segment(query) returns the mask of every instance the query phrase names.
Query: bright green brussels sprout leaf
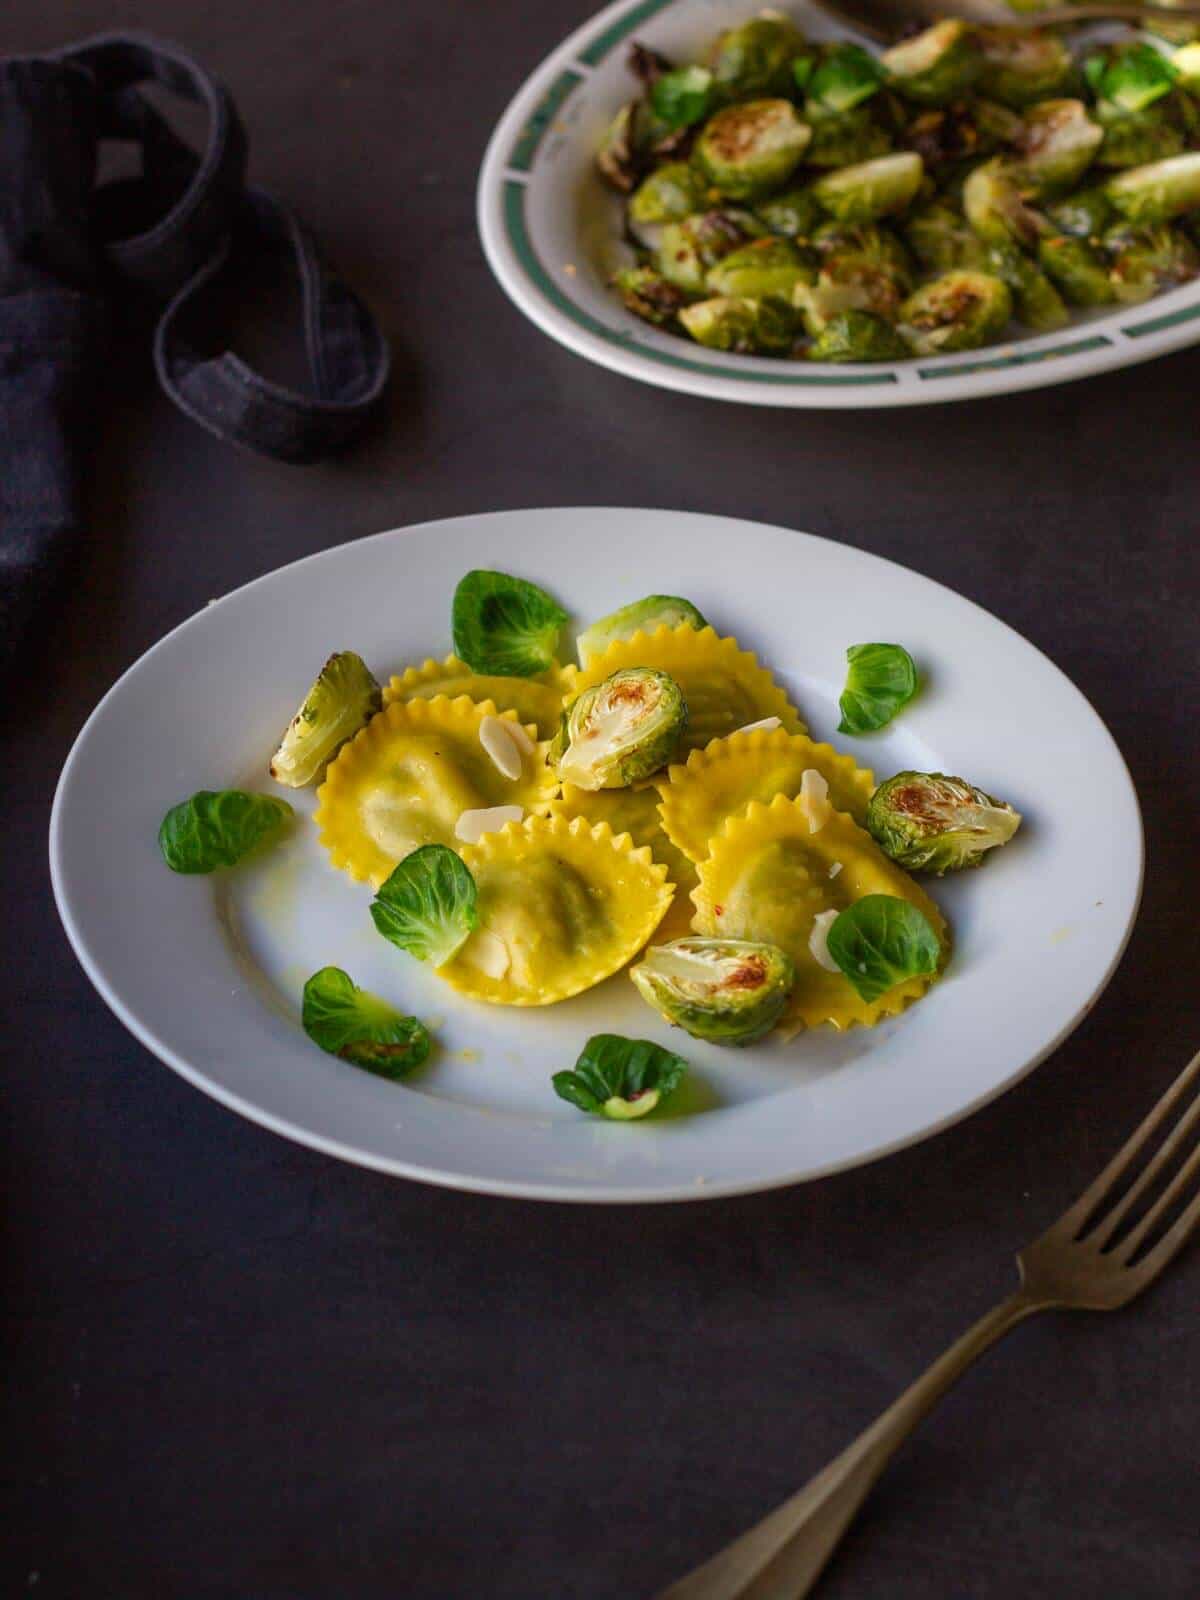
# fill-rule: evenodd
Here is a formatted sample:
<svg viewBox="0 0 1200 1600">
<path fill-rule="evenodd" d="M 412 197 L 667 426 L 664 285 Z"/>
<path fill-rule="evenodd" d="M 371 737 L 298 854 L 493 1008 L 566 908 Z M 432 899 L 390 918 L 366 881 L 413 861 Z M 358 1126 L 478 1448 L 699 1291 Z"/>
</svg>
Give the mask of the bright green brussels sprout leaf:
<svg viewBox="0 0 1200 1600">
<path fill-rule="evenodd" d="M 893 146 L 892 134 L 874 117 L 872 106 L 861 106 L 844 112 L 836 113 L 815 108 L 805 113 L 813 135 L 804 156 L 806 165 L 824 168 L 838 168 L 866 161 L 886 154 Z"/>
<path fill-rule="evenodd" d="M 320 1048 L 378 1076 L 393 1080 L 401 1079 L 426 1060 L 432 1047 L 429 1033 L 419 1020 L 402 1014 L 375 995 L 356 986 L 345 971 L 329 965 L 308 978 L 303 990 L 302 1021 L 305 1032 Z"/>
<path fill-rule="evenodd" d="M 331 654 L 288 726 L 269 766 L 270 776 L 287 787 L 301 787 L 313 781 L 344 742 L 360 730 L 382 707 L 382 689 L 359 656 L 352 651 Z"/>
<path fill-rule="evenodd" d="M 735 208 L 723 208 L 695 214 L 677 223 L 668 223 L 663 227 L 660 242 L 654 258 L 655 267 L 668 281 L 689 294 L 702 295 L 705 291 L 705 280 L 708 269 L 725 256 L 753 239 L 767 235 L 768 229 L 750 212 Z"/>
<path fill-rule="evenodd" d="M 656 326 L 666 326 L 674 321 L 678 313 L 688 302 L 687 294 L 650 267 L 635 267 L 621 270 L 612 278 L 613 285 L 627 309 L 644 320 Z"/>
<path fill-rule="evenodd" d="M 1017 175 L 1002 160 L 995 158 L 974 169 L 963 184 L 962 199 L 964 213 L 970 225 L 981 239 L 990 244 L 1012 241 L 1025 248 L 1034 248 L 1040 235 L 1048 230 L 1044 219 L 1026 204 Z"/>
<path fill-rule="evenodd" d="M 1040 241 L 1038 251 L 1039 265 L 1067 301 L 1082 308 L 1112 303 L 1115 296 L 1106 260 L 1087 239 L 1064 234 L 1045 238 Z"/>
<path fill-rule="evenodd" d="M 908 979 L 937 972 L 942 956 L 941 942 L 935 929 L 919 909 L 903 898 L 874 893 L 856 901 L 840 913 L 827 932 L 827 951 L 862 999 L 869 1004 Z"/>
<path fill-rule="evenodd" d="M 1036 29 L 999 28 L 980 30 L 978 36 L 985 61 L 977 86 L 982 94 L 1013 108 L 1020 109 L 1037 101 L 1065 93 L 1074 84 L 1076 73 L 1073 56 L 1060 36 L 1052 32 Z"/>
<path fill-rule="evenodd" d="M 448 846 L 433 844 L 419 847 L 400 862 L 379 889 L 369 909 L 376 929 L 387 939 L 416 958 L 438 968 L 448 963 L 478 926 L 476 880 L 460 857 Z"/>
<path fill-rule="evenodd" d="M 838 732 L 856 735 L 878 730 L 889 723 L 917 692 L 918 678 L 914 660 L 902 646 L 886 643 L 868 643 L 847 647 L 848 670 L 845 688 L 839 700 L 840 718 Z"/>
<path fill-rule="evenodd" d="M 1174 102 L 1166 99 L 1140 112 L 1126 112 L 1106 101 L 1101 101 L 1095 109 L 1095 115 L 1104 130 L 1104 139 L 1097 158 L 1100 165 L 1118 169 L 1147 164 L 1169 158 L 1182 152 L 1185 146 L 1185 132 L 1173 112 Z"/>
<path fill-rule="evenodd" d="M 807 356 L 812 361 L 843 363 L 888 361 L 906 359 L 911 353 L 905 341 L 892 325 L 883 318 L 863 310 L 847 310 L 829 318 L 808 349 Z"/>
<path fill-rule="evenodd" d="M 1193 94 L 1200 94 L 1200 42 L 1192 41 L 1183 45 L 1173 53 L 1170 60 L 1177 82 L 1185 89 Z"/>
<path fill-rule="evenodd" d="M 183 874 L 207 874 L 219 868 L 233 866 L 278 832 L 294 814 L 289 803 L 274 797 L 237 790 L 198 791 L 189 799 L 168 810 L 160 826 L 157 843 L 170 870 Z"/>
<path fill-rule="evenodd" d="M 774 356 L 789 354 L 794 341 L 795 321 L 791 308 L 778 301 L 731 297 L 716 297 L 688 306 L 679 316 L 680 323 L 695 341 L 709 348 L 748 355 Z"/>
<path fill-rule="evenodd" d="M 752 199 L 784 184 L 797 166 L 811 139 L 811 129 L 799 119 L 791 103 L 783 99 L 765 99 L 729 106 L 715 113 L 703 128 L 693 149 L 693 160 L 708 180 L 733 199 Z"/>
<path fill-rule="evenodd" d="M 1077 183 L 1098 152 L 1105 138 L 1104 130 L 1090 118 L 1083 102 L 1071 99 L 1045 100 L 1027 110 L 1017 147 L 1020 181 L 1040 194 L 1048 194 L 1067 190 Z"/>
<path fill-rule="evenodd" d="M 946 273 L 915 291 L 902 306 L 900 313 L 901 330 L 917 355 L 928 356 L 976 348 L 985 344 L 1002 331 L 1012 315 L 1011 293 L 1003 281 L 991 274 L 973 270 L 960 270 Z"/>
<path fill-rule="evenodd" d="M 687 1061 L 649 1040 L 631 1040 L 618 1035 L 602 1034 L 591 1037 L 585 1046 L 573 1070 L 553 1074 L 552 1083 L 557 1095 L 584 1111 L 620 1121 L 635 1120 L 650 1113 L 675 1091 L 687 1070 Z"/>
<path fill-rule="evenodd" d="M 913 253 L 923 266 L 937 272 L 966 268 L 980 268 L 986 264 L 987 247 L 965 220 L 955 209 L 939 200 L 908 217 L 904 225 L 904 234 Z"/>
<path fill-rule="evenodd" d="M 549 669 L 554 663 L 558 635 L 568 616 L 552 597 L 536 585 L 503 573 L 479 569 L 469 572 L 457 585 L 452 604 L 452 636 L 454 653 L 478 674 L 529 677 Z"/>
<path fill-rule="evenodd" d="M 645 178 L 631 197 L 629 204 L 629 216 L 634 223 L 651 224 L 680 220 L 702 207 L 706 190 L 703 181 L 691 166 L 683 162 L 671 162 L 659 167 Z"/>
<path fill-rule="evenodd" d="M 943 105 L 962 96 L 976 81 L 984 68 L 984 56 L 974 30 L 960 19 L 941 21 L 884 52 L 880 61 L 893 87 L 908 99 L 928 104 Z"/>
<path fill-rule="evenodd" d="M 924 172 L 922 160 L 914 151 L 902 151 L 838 170 L 818 178 L 813 185 L 813 193 L 821 205 L 837 219 L 848 222 L 867 222 L 905 210 L 920 190 Z"/>
<path fill-rule="evenodd" d="M 807 237 L 824 217 L 825 213 L 808 188 L 791 188 L 757 204 L 757 215 L 773 234 L 794 239 Z"/>
<path fill-rule="evenodd" d="M 669 675 L 653 668 L 626 668 L 615 672 L 599 684 L 583 691 L 566 710 L 549 754 L 562 780 L 588 791 L 626 787 L 652 775 L 669 761 L 687 724 L 687 705 L 679 686 Z"/>
<path fill-rule="evenodd" d="M 662 627 L 673 629 L 686 624 L 700 630 L 707 626 L 706 620 L 695 606 L 685 599 L 664 595 L 652 595 L 631 603 L 596 621 L 579 635 L 576 642 L 581 665 L 586 668 L 591 660 L 600 655 L 615 641 L 631 638 L 639 632 L 651 633 Z"/>
<path fill-rule="evenodd" d="M 717 92 L 726 100 L 786 94 L 791 86 L 793 58 L 806 55 L 807 47 L 803 35 L 789 22 L 782 18 L 760 17 L 724 32 L 717 37 L 709 53 L 708 62 Z"/>
<path fill-rule="evenodd" d="M 1084 74 L 1096 97 L 1126 112 L 1139 112 L 1171 93 L 1177 75 L 1175 67 L 1166 55 L 1146 41 L 1131 41 L 1116 46 L 1105 55 L 1089 57 L 1084 66 Z"/>
<path fill-rule="evenodd" d="M 1054 227 L 1063 233 L 1085 239 L 1098 238 L 1116 217 L 1102 185 L 1095 185 L 1075 192 L 1051 203 L 1046 208 L 1045 215 Z"/>
<path fill-rule="evenodd" d="M 804 85 L 809 102 L 827 111 L 838 113 L 849 111 L 876 95 L 884 85 L 885 75 L 877 60 L 861 46 L 849 42 L 832 45 L 826 49 Z"/>
<path fill-rule="evenodd" d="M 718 1044 L 746 1045 L 768 1034 L 782 1013 L 796 976 L 792 961 L 783 950 L 769 943 L 732 939 L 687 937 L 647 949 L 641 962 L 630 969 L 630 976 L 644 999 L 669 1022 L 697 1038 Z"/>
<path fill-rule="evenodd" d="M 1110 278 L 1116 299 L 1124 303 L 1139 303 L 1165 290 L 1191 281 L 1200 275 L 1200 252 L 1188 237 L 1178 230 L 1166 225 L 1149 226 L 1121 223 L 1106 231 L 1103 242 L 1110 259 Z"/>
<path fill-rule="evenodd" d="M 987 269 L 1007 285 L 1012 295 L 1014 312 L 1017 318 L 1032 330 L 1039 332 L 1051 331 L 1070 322 L 1070 312 L 1052 280 L 1011 241 L 987 246 Z"/>
<path fill-rule="evenodd" d="M 688 127 L 702 120 L 712 105 L 713 74 L 701 66 L 691 65 L 665 72 L 653 84 L 650 95 L 651 103 L 657 116 L 671 128 Z"/>
<path fill-rule="evenodd" d="M 868 806 L 866 827 L 886 855 L 909 871 L 926 870 L 938 874 L 980 865 L 986 852 L 1007 842 L 1016 833 L 1022 818 L 1016 810 L 959 777 L 939 773 L 904 771 L 878 786 Z"/>
<path fill-rule="evenodd" d="M 1110 180 L 1106 187 L 1106 196 L 1116 211 L 1129 221 L 1150 224 L 1168 221 L 1200 207 L 1200 151 L 1192 151 L 1166 160 L 1126 170 Z"/>
<path fill-rule="evenodd" d="M 708 271 L 706 285 L 713 296 L 762 298 L 777 297 L 790 302 L 797 283 L 815 281 L 815 269 L 791 241 L 775 236 L 751 242 L 732 252 Z"/>
</svg>

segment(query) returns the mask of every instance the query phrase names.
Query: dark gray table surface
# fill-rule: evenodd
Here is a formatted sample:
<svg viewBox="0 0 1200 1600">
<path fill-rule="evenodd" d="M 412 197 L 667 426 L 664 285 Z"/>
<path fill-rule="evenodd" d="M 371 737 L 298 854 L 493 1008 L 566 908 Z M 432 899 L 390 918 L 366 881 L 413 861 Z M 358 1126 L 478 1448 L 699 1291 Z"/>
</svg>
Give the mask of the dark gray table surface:
<svg viewBox="0 0 1200 1600">
<path fill-rule="evenodd" d="M 84 3 L 9 0 L 0 21 L 0 52 L 47 47 L 122 20 L 183 40 L 231 84 L 251 129 L 253 177 L 302 209 L 395 338 L 397 374 L 386 425 L 338 464 L 298 471 L 224 449 L 153 393 L 143 351 L 117 363 L 95 423 L 99 454 L 90 539 L 42 639 L 4 695 L 6 1330 L 4 1429 L 9 1517 L 0 1592 L 102 1600 L 509 1597 L 637 1600 L 743 1528 L 826 1461 L 1011 1281 L 1010 1254 L 1055 1214 L 1199 1043 L 1197 816 L 1200 806 L 1197 408 L 1200 350 L 1074 386 L 986 402 L 875 415 L 763 412 L 668 395 L 591 367 L 542 338 L 503 298 L 484 265 L 473 222 L 474 176 L 488 130 L 527 70 L 589 10 L 585 0 L 456 5 L 430 0 Z M 892 1159 L 820 1183 L 740 1201 L 639 1210 L 539 1206 L 441 1192 L 354 1169 L 265 1133 L 196 1093 L 133 1042 L 91 989 L 60 930 L 45 871 L 46 816 L 60 763 L 94 700 L 149 644 L 212 597 L 322 546 L 399 524 L 480 509 L 591 502 L 697 508 L 798 526 L 898 559 L 984 603 L 1047 651 L 1090 696 L 1127 754 L 1146 812 L 1149 870 L 1143 912 L 1123 966 L 1086 1023 L 1033 1077 L 971 1121 Z M 1194 1252 L 1148 1301 L 1117 1318 L 1042 1319 L 1023 1328 L 964 1383 L 894 1467 L 830 1573 L 825 1595 L 913 1600 L 1194 1596 L 1200 1587 L 1200 1255 Z"/>
</svg>

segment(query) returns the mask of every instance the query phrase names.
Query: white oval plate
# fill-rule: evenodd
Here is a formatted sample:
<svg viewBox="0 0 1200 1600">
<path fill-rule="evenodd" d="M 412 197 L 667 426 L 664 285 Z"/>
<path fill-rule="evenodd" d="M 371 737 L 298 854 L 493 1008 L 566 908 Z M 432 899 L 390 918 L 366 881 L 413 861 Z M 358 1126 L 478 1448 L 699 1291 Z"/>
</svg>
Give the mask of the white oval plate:
<svg viewBox="0 0 1200 1600">
<path fill-rule="evenodd" d="M 65 764 L 52 811 L 50 846 L 54 892 L 73 947 L 103 997 L 139 1040 L 194 1084 L 260 1123 L 325 1151 L 397 1174 L 488 1192 L 565 1200 L 643 1201 L 701 1197 L 770 1188 L 862 1162 L 926 1135 L 983 1104 L 1037 1063 L 1076 1025 L 1108 980 L 1129 933 L 1140 893 L 1142 846 L 1138 804 L 1122 758 L 1095 712 L 1056 667 L 997 619 L 928 579 L 862 552 L 807 535 L 742 521 L 676 512 L 583 508 L 474 515 L 380 535 L 290 565 L 213 604 L 170 634 L 122 676 L 89 719 Z M 481 564 L 512 570 L 544 584 L 587 620 L 645 592 L 686 592 L 722 630 L 735 633 L 780 675 L 818 736 L 832 735 L 848 643 L 899 637 L 917 657 L 926 687 L 888 733 L 848 745 L 882 776 L 904 767 L 958 772 L 1013 801 L 1028 819 L 1017 839 L 982 869 L 932 886 L 953 924 L 956 954 L 944 982 L 907 1014 L 881 1027 L 728 1051 L 690 1041 L 662 1024 L 621 974 L 584 997 L 540 1011 L 472 1005 L 375 934 L 367 909 L 372 894 L 328 866 L 311 825 L 312 791 L 285 791 L 303 816 L 286 843 L 254 865 L 210 878 L 180 878 L 164 868 L 155 841 L 163 812 L 195 790 L 239 784 L 271 791 L 265 761 L 304 688 L 330 650 L 353 646 L 383 676 L 448 648 L 450 595 L 462 573 Z M 326 963 L 429 1021 L 439 1041 L 438 1056 L 403 1086 L 383 1082 L 313 1048 L 297 1024 L 303 980 Z M 549 1080 L 597 1030 L 654 1038 L 683 1051 L 694 1064 L 682 1114 L 618 1126 L 588 1117 L 554 1097 Z"/>
<path fill-rule="evenodd" d="M 618 0 L 576 31 L 533 72 L 503 115 L 486 150 L 477 192 L 478 222 L 488 262 L 509 297 L 539 328 L 580 355 L 628 376 L 674 390 L 752 404 L 812 408 L 868 408 L 960 400 L 1066 382 L 1156 357 L 1200 341 L 1200 279 L 1142 305 L 1079 315 L 1068 328 L 953 356 L 855 366 L 780 361 L 719 353 L 655 329 L 626 311 L 605 284 L 618 258 L 618 203 L 594 172 L 593 154 L 602 131 L 632 91 L 625 61 L 630 41 L 640 39 L 674 60 L 694 59 L 717 32 L 755 12 L 752 0 Z M 847 37 L 872 42 L 833 21 L 812 4 L 792 3 L 783 8 L 814 38 Z"/>
</svg>

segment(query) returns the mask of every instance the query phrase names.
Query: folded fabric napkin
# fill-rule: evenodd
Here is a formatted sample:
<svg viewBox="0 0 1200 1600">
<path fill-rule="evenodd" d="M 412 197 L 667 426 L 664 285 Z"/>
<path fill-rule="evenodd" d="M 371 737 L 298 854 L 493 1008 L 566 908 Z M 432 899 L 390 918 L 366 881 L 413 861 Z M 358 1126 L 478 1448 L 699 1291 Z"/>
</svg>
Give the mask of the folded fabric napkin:
<svg viewBox="0 0 1200 1600">
<path fill-rule="evenodd" d="M 154 336 L 154 362 L 161 386 L 184 412 L 221 438 L 283 461 L 312 462 L 342 447 L 361 426 L 384 391 L 389 369 L 388 345 L 362 302 L 329 272 L 304 224 L 262 192 L 245 187 L 246 137 L 228 90 L 177 47 L 135 34 L 106 34 L 46 57 L 0 60 L 0 663 L 11 654 L 81 525 L 80 491 L 88 418 L 109 336 L 108 306 L 121 293 L 151 298 L 162 308 Z M 290 264 L 299 281 L 312 393 L 298 393 L 266 380 L 232 352 L 203 358 L 187 343 L 187 309 L 215 280 L 265 256 Z M 199 154 L 178 137 L 136 85 L 150 81 L 203 106 L 208 114 L 207 144 Z M 112 138 L 136 142 L 142 154 L 141 176 L 96 186 L 98 142 Z"/>
</svg>

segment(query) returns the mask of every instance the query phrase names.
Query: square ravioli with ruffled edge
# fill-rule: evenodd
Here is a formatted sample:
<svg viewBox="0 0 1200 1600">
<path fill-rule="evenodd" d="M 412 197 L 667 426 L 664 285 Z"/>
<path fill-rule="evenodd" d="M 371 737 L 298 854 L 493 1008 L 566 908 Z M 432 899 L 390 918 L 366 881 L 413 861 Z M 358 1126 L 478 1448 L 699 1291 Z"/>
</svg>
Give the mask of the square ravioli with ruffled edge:
<svg viewBox="0 0 1200 1600">
<path fill-rule="evenodd" d="M 392 702 L 344 746 L 327 770 L 314 819 L 332 863 L 351 877 L 378 888 L 401 859 L 421 845 L 435 843 L 461 849 L 456 826 L 464 813 L 500 806 L 518 806 L 524 811 L 544 811 L 559 784 L 547 761 L 547 744 L 537 741 L 535 725 L 523 726 L 511 710 L 498 714 L 492 702 L 477 703 L 466 695 Z M 510 732 L 513 777 L 506 776 L 482 740 L 491 720 Z"/>
<path fill-rule="evenodd" d="M 505 1006 L 545 1006 L 588 990 L 625 966 L 651 938 L 674 897 L 666 866 L 653 860 L 649 848 L 637 848 L 627 832 L 616 836 L 605 821 L 591 826 L 582 816 L 571 820 L 563 816 L 527 818 L 486 836 L 460 852 L 476 883 L 478 925 L 452 960 L 439 969 L 439 976 L 469 998 Z"/>
<path fill-rule="evenodd" d="M 804 1028 L 827 1023 L 841 1030 L 854 1025 L 869 1026 L 904 1009 L 923 994 L 934 979 L 928 974 L 909 978 L 873 1002 L 863 1001 L 843 972 L 826 970 L 813 946 L 820 913 L 841 911 L 865 896 L 880 894 L 903 898 L 924 914 L 942 942 L 942 967 L 949 955 L 949 933 L 938 907 L 910 877 L 883 854 L 870 836 L 847 815 L 832 811 L 820 826 L 799 800 L 779 795 L 768 806 L 753 801 L 741 816 L 728 818 L 699 869 L 700 884 L 693 894 L 696 932 L 709 936 L 764 941 L 781 947 L 795 963 L 797 979 L 778 1029 L 788 1039 Z"/>
<path fill-rule="evenodd" d="M 477 674 L 453 653 L 440 661 L 429 658 L 419 667 L 409 666 L 402 674 L 393 676 L 383 691 L 383 705 L 418 698 L 428 699 L 443 695 L 452 698 L 466 695 L 478 703 L 491 702 L 498 712 L 513 711 L 522 724 L 536 724 L 538 739 L 550 739 L 557 729 L 564 697 L 572 693 L 577 670 L 574 665 L 554 665 L 546 671 L 529 677 Z"/>
</svg>

